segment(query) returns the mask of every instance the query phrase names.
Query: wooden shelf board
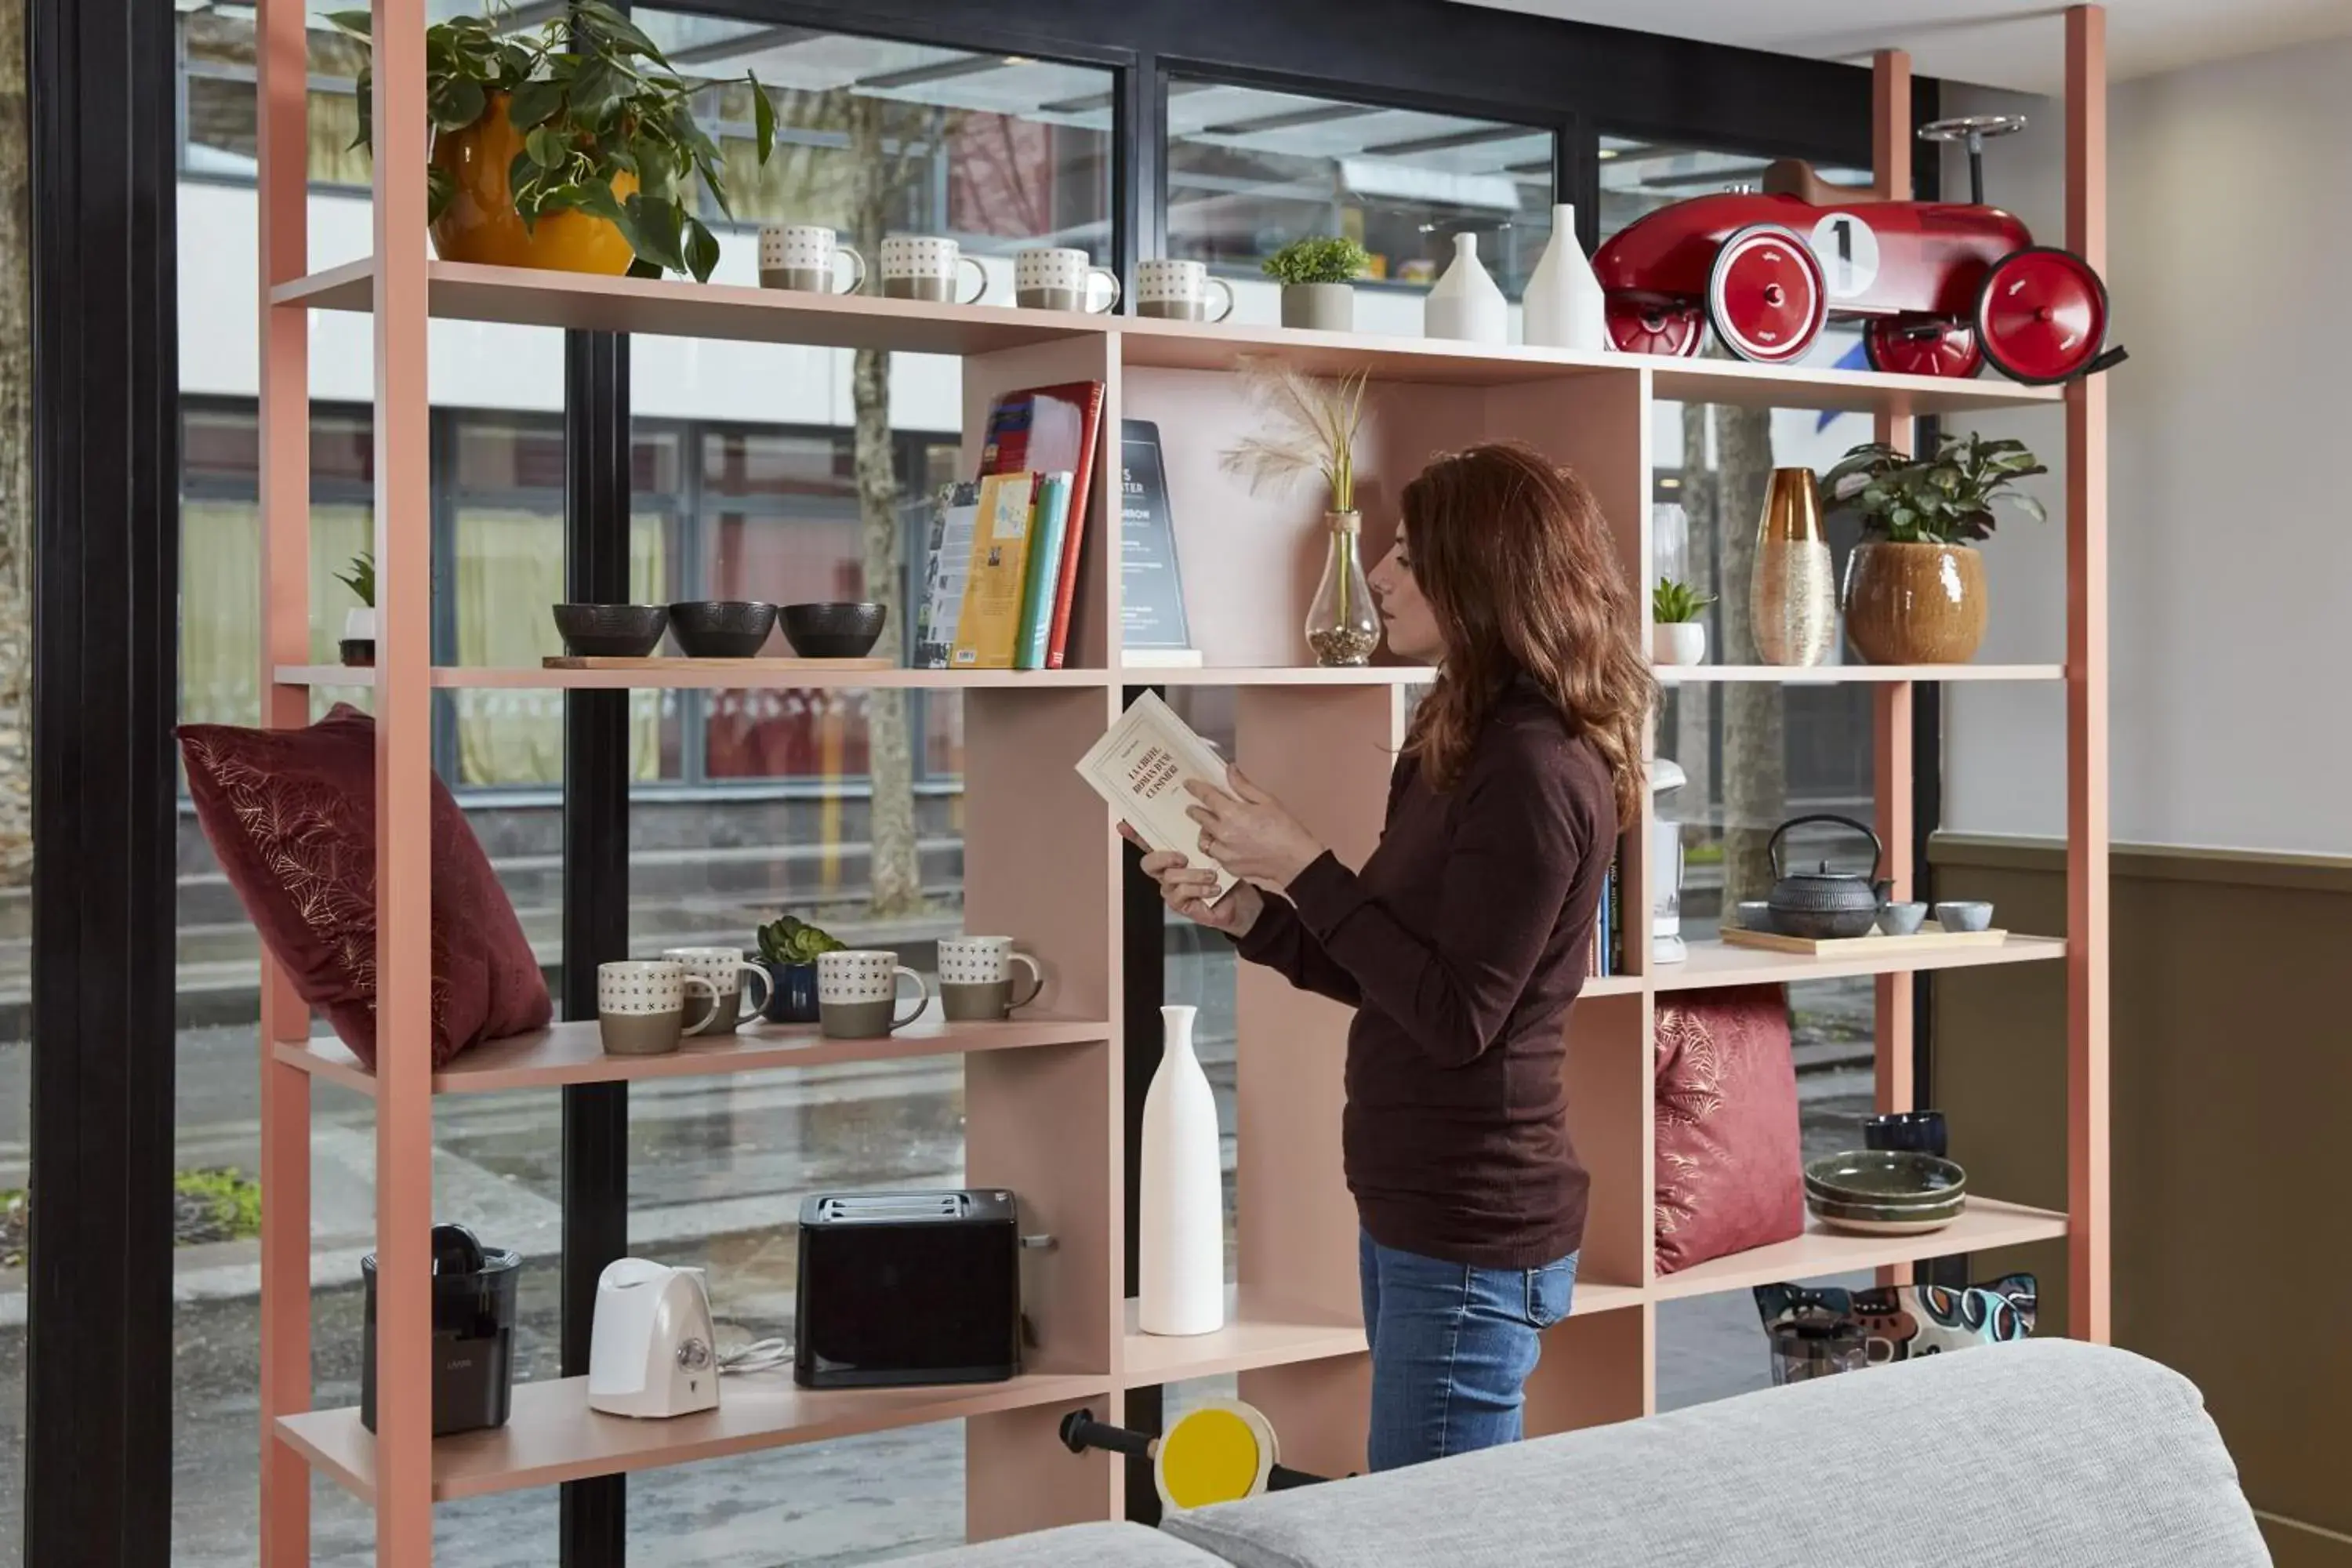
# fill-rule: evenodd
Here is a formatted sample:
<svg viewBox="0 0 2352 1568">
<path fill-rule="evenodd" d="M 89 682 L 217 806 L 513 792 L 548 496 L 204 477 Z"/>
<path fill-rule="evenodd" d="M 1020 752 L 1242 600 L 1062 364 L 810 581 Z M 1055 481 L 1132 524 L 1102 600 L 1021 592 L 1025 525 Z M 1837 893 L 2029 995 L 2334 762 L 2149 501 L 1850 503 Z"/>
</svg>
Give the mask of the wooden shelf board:
<svg viewBox="0 0 2352 1568">
<path fill-rule="evenodd" d="M 1032 1013 L 1006 1022 L 948 1023 L 934 1005 L 908 1026 L 885 1038 L 852 1040 L 824 1038 L 814 1025 L 748 1026 L 730 1036 L 687 1037 L 677 1053 L 649 1058 L 604 1055 L 594 1020 L 558 1023 L 543 1032 L 485 1042 L 457 1058 L 432 1076 L 436 1093 L 489 1092 L 761 1070 L 1099 1042 L 1111 1037 L 1108 1023 Z M 331 1037 L 278 1045 L 277 1058 L 369 1094 L 374 1090 L 374 1076 Z"/>
<path fill-rule="evenodd" d="M 1428 383 L 1493 385 L 1589 374 L 1630 374 L 1647 361 L 1634 356 L 1356 332 L 1318 331 L 1233 323 L 1192 323 L 1149 318 L 1118 318 L 1122 363 L 1129 367 L 1231 370 L 1244 355 L 1274 356 L 1300 370 L 1325 374 L 1367 371 L 1377 379 Z"/>
<path fill-rule="evenodd" d="M 1420 685 L 1434 680 L 1436 672 L 1430 667 L 1407 665 L 1340 668 L 1209 666 L 1175 668 L 1128 668 L 1118 672 L 1118 679 L 1126 684 L 1182 686 L 1341 686 L 1345 687 Z"/>
<path fill-rule="evenodd" d="M 2061 403 L 2064 389 L 2055 386 L 2026 386 L 1996 375 L 1969 379 L 1899 375 L 1815 366 L 1770 366 L 1727 359 L 1664 359 L 1654 356 L 1624 356 L 1653 368 L 1653 395 L 1662 400 L 1859 412 L 1885 412 L 1897 418 Z"/>
<path fill-rule="evenodd" d="M 1664 685 L 1735 682 L 1815 685 L 1858 683 L 1996 681 L 2063 681 L 2065 668 L 2057 664 L 1976 665 L 1958 664 L 1925 666 L 1832 665 L 1800 668 L 1754 665 L 1653 666 L 1656 678 Z"/>
<path fill-rule="evenodd" d="M 1854 976 L 2062 959 L 2066 943 L 2061 939 L 2011 934 L 1998 946 L 1941 947 L 1917 951 L 1816 957 L 1729 946 L 1717 941 L 1688 942 L 1689 957 L 1685 962 L 1656 965 L 1653 989 L 1665 991 L 1756 984 L 1788 984 Z"/>
<path fill-rule="evenodd" d="M 1104 686 L 1110 676 L 1098 668 L 1032 670 L 956 670 L 824 667 L 779 661 L 681 660 L 662 668 L 550 668 L 535 667 L 435 667 L 430 684 L 442 689 L 927 689 L 1028 688 L 1061 689 Z M 321 665 L 278 667 L 275 679 L 279 685 L 327 688 L 371 688 L 376 683 L 373 668 Z"/>
<path fill-rule="evenodd" d="M 858 295 L 827 295 L 672 279 L 646 279 L 435 261 L 428 265 L 428 312 L 436 318 L 701 339 L 761 342 L 823 348 L 875 348 L 905 353 L 976 354 L 1102 333 L 1103 318 L 986 304 L 966 306 Z M 364 312 L 373 309 L 373 266 L 364 260 L 278 286 L 270 295 L 274 305 Z"/>
<path fill-rule="evenodd" d="M 1002 1383 L 927 1387 L 820 1391 L 801 1390 L 783 1371 L 725 1380 L 717 1410 L 664 1420 L 637 1420 L 589 1410 L 584 1376 L 517 1384 L 506 1426 L 440 1438 L 433 1444 L 433 1496 L 439 1500 L 545 1486 L 598 1476 L 672 1466 L 763 1449 L 1021 1408 L 1080 1402 L 1107 1393 L 1108 1378 L 1034 1373 Z M 355 1406 L 285 1415 L 276 1423 L 278 1435 L 321 1471 L 363 1500 L 374 1500 L 375 1437 L 362 1427 Z"/>
<path fill-rule="evenodd" d="M 1578 1279 L 1573 1289 L 1570 1317 L 1578 1318 L 1639 1306 L 1648 1300 L 1648 1293 L 1639 1286 Z"/>
<path fill-rule="evenodd" d="M 1809 1215 L 1807 1232 L 1798 1238 L 1714 1259 L 1657 1279 L 1651 1290 L 1652 1299 L 1663 1300 L 1822 1276 L 2062 1237 L 2067 1234 L 2068 1218 L 2062 1214 L 1971 1196 L 1960 1217 L 1946 1228 L 1925 1236 L 1903 1237 L 1851 1236 L 1829 1231 Z"/>
<path fill-rule="evenodd" d="M 1288 1304 L 1253 1288 L 1227 1286 L 1225 1327 L 1213 1333 L 1192 1336 L 1160 1336 L 1142 1333 L 1137 1326 L 1138 1302 L 1131 1298 L 1126 1302 L 1121 1377 L 1126 1386 L 1136 1387 L 1365 1352 L 1368 1344 L 1360 1321 L 1344 1321 L 1339 1315 Z"/>
<path fill-rule="evenodd" d="M 1598 996 L 1639 994 L 1644 987 L 1643 976 L 1635 974 L 1617 974 L 1609 976 L 1589 977 L 1583 984 L 1579 993 L 1580 998 Z"/>
</svg>

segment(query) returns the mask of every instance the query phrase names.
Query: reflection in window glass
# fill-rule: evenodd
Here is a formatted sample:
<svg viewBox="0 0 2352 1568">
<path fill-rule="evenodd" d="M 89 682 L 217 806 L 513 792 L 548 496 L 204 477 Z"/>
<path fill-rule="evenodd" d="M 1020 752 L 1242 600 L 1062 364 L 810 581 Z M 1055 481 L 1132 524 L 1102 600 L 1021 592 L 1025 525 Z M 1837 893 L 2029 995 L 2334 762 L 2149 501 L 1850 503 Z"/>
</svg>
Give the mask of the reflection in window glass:
<svg viewBox="0 0 2352 1568">
<path fill-rule="evenodd" d="M 1337 234 L 1356 239 L 1370 253 L 1370 279 L 1426 288 L 1453 257 L 1454 234 L 1476 235 L 1480 259 L 1508 297 L 1517 298 L 1549 239 L 1554 184 L 1553 138 L 1548 130 L 1179 78 L 1169 84 L 1167 167 L 1168 254 L 1203 260 L 1237 275 L 1257 276 L 1261 261 L 1289 240 Z"/>
</svg>

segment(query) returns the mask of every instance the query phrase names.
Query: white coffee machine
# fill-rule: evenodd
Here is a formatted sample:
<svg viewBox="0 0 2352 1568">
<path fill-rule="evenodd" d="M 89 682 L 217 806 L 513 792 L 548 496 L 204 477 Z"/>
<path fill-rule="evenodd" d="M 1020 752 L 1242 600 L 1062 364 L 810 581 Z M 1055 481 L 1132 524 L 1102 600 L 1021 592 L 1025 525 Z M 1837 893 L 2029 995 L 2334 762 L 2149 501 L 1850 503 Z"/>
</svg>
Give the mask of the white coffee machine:
<svg viewBox="0 0 2352 1568">
<path fill-rule="evenodd" d="M 1688 780 L 1684 768 L 1673 760 L 1660 757 L 1650 762 L 1650 782 L 1654 798 L 1650 849 L 1650 872 L 1654 892 L 1652 957 L 1656 963 L 1685 961 L 1688 952 L 1680 932 L 1680 897 L 1684 863 L 1680 821 L 1666 815 L 1664 797 L 1682 787 Z"/>
</svg>

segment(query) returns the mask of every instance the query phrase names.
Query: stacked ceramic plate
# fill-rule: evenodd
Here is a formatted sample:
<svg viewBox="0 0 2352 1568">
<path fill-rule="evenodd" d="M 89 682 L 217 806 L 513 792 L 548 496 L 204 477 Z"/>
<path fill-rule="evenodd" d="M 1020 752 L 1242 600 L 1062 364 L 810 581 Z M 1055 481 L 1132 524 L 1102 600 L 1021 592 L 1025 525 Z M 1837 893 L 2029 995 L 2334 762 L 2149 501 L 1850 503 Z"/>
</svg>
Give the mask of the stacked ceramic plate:
<svg viewBox="0 0 2352 1568">
<path fill-rule="evenodd" d="M 1898 1236 L 1926 1234 L 1944 1227 L 1958 1217 L 1966 1203 L 1966 1173 L 1957 1163 L 1921 1152 L 1899 1151 L 1853 1151 L 1811 1161 L 1804 1169 L 1807 1208 L 1828 1228 L 1861 1234 Z"/>
</svg>

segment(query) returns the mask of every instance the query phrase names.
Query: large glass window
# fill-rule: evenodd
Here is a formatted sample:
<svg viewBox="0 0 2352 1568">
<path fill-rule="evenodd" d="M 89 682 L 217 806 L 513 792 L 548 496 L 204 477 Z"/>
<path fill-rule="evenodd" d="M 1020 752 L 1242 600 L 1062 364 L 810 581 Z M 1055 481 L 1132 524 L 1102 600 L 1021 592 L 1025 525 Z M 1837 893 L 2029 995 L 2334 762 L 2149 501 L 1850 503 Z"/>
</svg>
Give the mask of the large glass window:
<svg viewBox="0 0 2352 1568">
<path fill-rule="evenodd" d="M 1369 281 L 1396 285 L 1408 296 L 1433 284 L 1453 258 L 1454 235 L 1474 234 L 1482 263 L 1514 300 L 1549 240 L 1555 179 L 1553 139 L 1550 130 L 1177 77 L 1168 83 L 1167 208 L 1168 255 L 1201 259 L 1236 278 L 1260 278 L 1259 264 L 1282 245 L 1309 236 L 1342 236 L 1361 242 L 1370 258 Z M 1274 291 L 1263 287 L 1239 291 L 1235 313 L 1245 320 L 1276 320 Z M 1377 331 L 1381 304 L 1375 296 L 1358 324 Z"/>
</svg>

